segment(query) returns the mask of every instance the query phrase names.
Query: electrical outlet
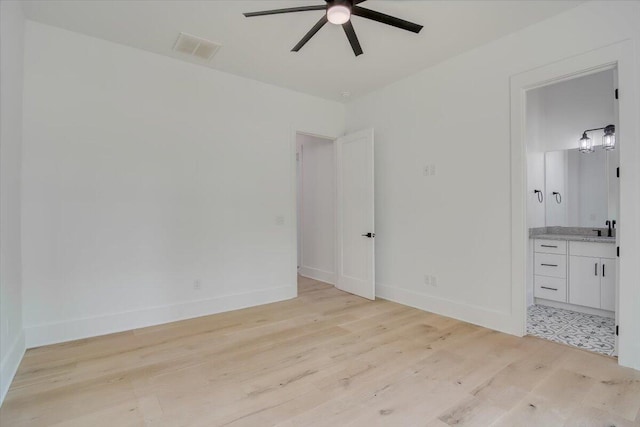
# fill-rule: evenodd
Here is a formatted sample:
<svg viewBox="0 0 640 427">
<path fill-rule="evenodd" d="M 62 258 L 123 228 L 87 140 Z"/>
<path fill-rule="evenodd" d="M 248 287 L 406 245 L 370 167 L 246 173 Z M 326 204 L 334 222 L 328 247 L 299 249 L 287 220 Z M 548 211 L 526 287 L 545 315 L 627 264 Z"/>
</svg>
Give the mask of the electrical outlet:
<svg viewBox="0 0 640 427">
<path fill-rule="evenodd" d="M 424 274 L 424 283 L 425 285 L 430 286 L 437 287 L 438 285 L 437 277 L 433 275 Z"/>
<path fill-rule="evenodd" d="M 277 215 L 275 219 L 275 224 L 279 226 L 280 226 L 284 225 L 285 219 L 283 215 Z"/>
<path fill-rule="evenodd" d="M 436 174 L 436 165 L 434 164 L 428 164 L 430 165 L 425 165 L 423 169 L 423 175 L 426 176 L 435 176 Z"/>
<path fill-rule="evenodd" d="M 193 289 L 196 290 L 201 290 L 201 281 L 197 279 L 193 281 Z"/>
</svg>

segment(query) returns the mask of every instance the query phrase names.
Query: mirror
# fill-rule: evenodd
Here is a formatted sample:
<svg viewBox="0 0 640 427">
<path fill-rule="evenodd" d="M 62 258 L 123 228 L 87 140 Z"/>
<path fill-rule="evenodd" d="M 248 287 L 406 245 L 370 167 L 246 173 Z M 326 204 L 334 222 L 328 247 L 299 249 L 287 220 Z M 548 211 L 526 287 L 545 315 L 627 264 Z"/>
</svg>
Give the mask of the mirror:
<svg viewBox="0 0 640 427">
<path fill-rule="evenodd" d="M 585 227 L 605 227 L 605 221 L 613 219 L 618 220 L 618 180 L 616 174 L 619 154 L 617 150 L 607 151 L 598 145 L 593 153 L 581 153 L 576 149 L 545 152 L 545 220 L 546 226 Z"/>
</svg>

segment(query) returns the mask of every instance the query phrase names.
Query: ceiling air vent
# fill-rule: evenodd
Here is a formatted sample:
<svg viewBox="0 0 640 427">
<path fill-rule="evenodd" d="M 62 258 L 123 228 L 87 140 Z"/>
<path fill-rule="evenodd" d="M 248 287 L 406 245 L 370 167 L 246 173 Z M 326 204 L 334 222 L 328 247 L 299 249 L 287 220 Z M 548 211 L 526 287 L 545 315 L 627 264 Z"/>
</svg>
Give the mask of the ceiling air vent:
<svg viewBox="0 0 640 427">
<path fill-rule="evenodd" d="M 208 40 L 184 33 L 180 33 L 177 39 L 173 49 L 179 52 L 207 61 L 211 60 L 220 48 L 222 46 Z"/>
</svg>

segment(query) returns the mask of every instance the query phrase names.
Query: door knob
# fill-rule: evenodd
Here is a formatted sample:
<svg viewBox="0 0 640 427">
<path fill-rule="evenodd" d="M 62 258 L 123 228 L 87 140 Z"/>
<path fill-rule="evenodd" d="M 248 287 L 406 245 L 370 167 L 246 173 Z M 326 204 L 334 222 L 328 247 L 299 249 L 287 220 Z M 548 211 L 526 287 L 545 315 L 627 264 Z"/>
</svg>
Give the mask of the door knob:
<svg viewBox="0 0 640 427">
<path fill-rule="evenodd" d="M 362 234 L 361 236 L 370 238 L 374 238 L 375 237 L 375 233 L 365 233 L 367 234 Z"/>
</svg>

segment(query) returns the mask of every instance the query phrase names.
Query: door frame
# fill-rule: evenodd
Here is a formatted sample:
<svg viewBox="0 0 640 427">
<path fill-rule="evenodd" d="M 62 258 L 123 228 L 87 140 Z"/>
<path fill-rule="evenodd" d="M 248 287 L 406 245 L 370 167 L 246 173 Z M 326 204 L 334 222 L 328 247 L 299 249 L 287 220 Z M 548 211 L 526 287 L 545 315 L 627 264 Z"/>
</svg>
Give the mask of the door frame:
<svg viewBox="0 0 640 427">
<path fill-rule="evenodd" d="M 512 76 L 510 81 L 511 113 L 511 161 L 511 308 L 513 331 L 521 337 L 526 334 L 526 266 L 528 251 L 527 205 L 526 105 L 526 94 L 528 90 L 537 88 L 616 67 L 618 72 L 618 86 L 620 94 L 618 101 L 618 119 L 620 126 L 615 134 L 620 143 L 620 207 L 619 214 L 621 227 L 617 237 L 617 243 L 621 248 L 619 267 L 617 305 L 620 331 L 619 336 L 618 361 L 620 365 L 640 369 L 640 324 L 636 321 L 636 313 L 640 312 L 640 267 L 633 257 L 640 253 L 640 195 L 636 190 L 640 185 L 640 132 L 638 120 L 640 113 L 638 102 L 639 89 L 636 85 L 637 67 L 634 56 L 634 46 L 632 40 L 626 40 Z"/>
<path fill-rule="evenodd" d="M 298 186 L 297 163 L 297 135 L 303 135 L 323 139 L 332 144 L 333 152 L 334 166 L 336 165 L 337 159 L 337 151 L 336 142 L 339 136 L 328 136 L 296 129 L 292 128 L 291 133 L 291 138 L 290 151 L 292 165 L 291 192 L 293 200 L 291 215 L 293 228 L 291 241 L 293 249 L 292 262 L 292 273 L 291 282 L 295 290 L 293 297 L 298 297 L 297 279 L 298 273 L 298 251 L 303 251 L 298 246 L 298 227 L 301 220 L 298 216 Z M 333 285 L 335 286 L 335 277 L 337 273 L 337 225 L 333 236 L 334 256 L 334 281 Z M 337 224 L 337 183 L 334 179 L 333 198 L 334 196 L 334 224 Z M 300 243 L 302 247 L 302 240 L 304 237 L 302 234 Z M 303 257 L 305 255 L 301 252 Z"/>
</svg>

